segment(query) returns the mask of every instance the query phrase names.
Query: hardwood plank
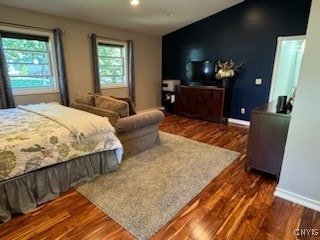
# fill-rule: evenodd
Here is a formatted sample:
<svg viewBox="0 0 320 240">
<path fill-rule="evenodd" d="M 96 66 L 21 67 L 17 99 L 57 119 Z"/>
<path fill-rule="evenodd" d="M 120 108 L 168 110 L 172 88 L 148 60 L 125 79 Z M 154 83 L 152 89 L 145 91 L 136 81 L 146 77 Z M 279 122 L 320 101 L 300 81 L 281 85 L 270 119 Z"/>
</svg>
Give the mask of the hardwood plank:
<svg viewBox="0 0 320 240">
<path fill-rule="evenodd" d="M 248 134 L 248 128 L 233 124 L 220 124 L 188 118 L 167 113 L 165 119 L 160 127 L 161 130 L 213 145 L 240 152 L 240 156 L 213 180 L 169 222 L 153 237 L 154 240 L 171 239 L 186 239 L 190 240 L 201 239 L 255 239 L 259 240 L 268 239 L 310 239 L 314 240 L 320 237 L 306 236 L 298 238 L 294 235 L 294 229 L 316 229 L 320 231 L 320 213 L 304 207 L 273 196 L 276 185 L 275 180 L 269 175 L 254 171 L 250 173 L 244 172 L 244 164 L 245 160 Z M 0 224 L 0 239 L 108 239 L 135 239 L 131 234 L 97 208 L 73 188 L 62 194 L 58 199 L 42 205 L 32 212 L 25 215 L 17 215 L 9 222 Z"/>
</svg>

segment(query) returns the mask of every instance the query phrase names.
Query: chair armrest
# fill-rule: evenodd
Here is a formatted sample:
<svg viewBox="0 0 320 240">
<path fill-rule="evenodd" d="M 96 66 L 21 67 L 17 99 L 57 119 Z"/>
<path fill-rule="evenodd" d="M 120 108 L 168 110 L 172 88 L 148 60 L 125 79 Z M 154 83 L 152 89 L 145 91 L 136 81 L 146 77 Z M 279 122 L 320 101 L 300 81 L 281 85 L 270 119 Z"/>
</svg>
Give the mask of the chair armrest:
<svg viewBox="0 0 320 240">
<path fill-rule="evenodd" d="M 118 113 L 113 111 L 88 105 L 79 103 L 71 102 L 70 106 L 74 108 L 88 112 L 104 117 L 108 117 L 109 121 L 113 127 L 116 123 L 120 117 Z"/>
<path fill-rule="evenodd" d="M 161 111 L 157 110 L 153 110 L 149 111 L 126 117 L 122 118 L 119 119 L 116 123 L 115 127 L 117 132 L 127 132 L 144 127 L 156 124 L 158 124 L 164 119 L 164 115 Z"/>
</svg>

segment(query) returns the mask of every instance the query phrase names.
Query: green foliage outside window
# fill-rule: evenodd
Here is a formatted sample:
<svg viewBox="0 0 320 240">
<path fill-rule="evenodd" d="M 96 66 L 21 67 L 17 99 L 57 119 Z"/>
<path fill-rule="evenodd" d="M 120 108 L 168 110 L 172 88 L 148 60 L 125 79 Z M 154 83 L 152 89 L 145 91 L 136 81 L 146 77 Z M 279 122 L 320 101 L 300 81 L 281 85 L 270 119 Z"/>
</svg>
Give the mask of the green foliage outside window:
<svg viewBox="0 0 320 240">
<path fill-rule="evenodd" d="M 3 37 L 2 41 L 8 69 L 8 73 L 10 78 L 12 88 L 28 88 L 51 87 L 54 85 L 50 63 L 50 57 L 48 49 L 48 42 L 44 41 L 23 39 L 13 38 L 9 38 Z"/>
<path fill-rule="evenodd" d="M 100 81 L 102 85 L 123 84 L 125 75 L 124 68 L 124 52 L 123 46 L 118 46 L 103 44 L 99 44 L 98 47 L 98 53 L 99 71 Z"/>
<path fill-rule="evenodd" d="M 14 49 L 26 50 L 37 51 L 46 51 L 46 43 L 45 41 L 31 40 L 25 39 L 7 38 L 3 38 L 2 41 L 3 41 L 4 49 L 9 49 L 7 48 Z"/>
<path fill-rule="evenodd" d="M 98 51 L 98 55 L 100 56 L 117 57 L 122 57 L 122 46 L 116 46 L 101 44 L 99 44 Z"/>
</svg>

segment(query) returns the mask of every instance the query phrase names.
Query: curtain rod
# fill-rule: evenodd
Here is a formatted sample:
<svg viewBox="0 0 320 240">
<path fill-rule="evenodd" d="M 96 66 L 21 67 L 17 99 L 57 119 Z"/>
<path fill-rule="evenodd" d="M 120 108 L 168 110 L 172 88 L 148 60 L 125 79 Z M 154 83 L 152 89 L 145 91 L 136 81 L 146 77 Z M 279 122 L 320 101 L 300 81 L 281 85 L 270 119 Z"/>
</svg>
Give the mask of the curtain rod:
<svg viewBox="0 0 320 240">
<path fill-rule="evenodd" d="M 38 27 L 27 25 L 12 23 L 8 22 L 0 21 L 0 24 L 3 24 L 8 25 L 21 27 L 28 28 L 38 29 L 41 30 L 52 31 L 53 29 Z M 65 31 L 62 31 L 62 33 L 65 33 Z"/>
<path fill-rule="evenodd" d="M 104 39 L 117 41 L 124 42 L 125 43 L 129 41 L 127 40 L 120 39 L 112 38 L 101 36 L 96 35 L 97 38 L 101 38 Z M 92 37 L 93 34 L 89 34 L 88 37 Z"/>
</svg>

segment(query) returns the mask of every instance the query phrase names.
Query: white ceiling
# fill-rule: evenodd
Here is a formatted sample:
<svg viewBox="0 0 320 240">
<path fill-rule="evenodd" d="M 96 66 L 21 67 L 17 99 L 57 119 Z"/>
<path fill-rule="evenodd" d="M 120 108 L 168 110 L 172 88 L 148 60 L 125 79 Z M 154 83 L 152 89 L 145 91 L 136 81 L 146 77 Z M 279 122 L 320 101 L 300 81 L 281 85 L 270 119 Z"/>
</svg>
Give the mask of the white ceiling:
<svg viewBox="0 0 320 240">
<path fill-rule="evenodd" d="M 41 12 L 59 16 L 81 20 L 135 31 L 161 36 L 171 32 L 230 7 L 245 0 L 154 0 L 140 0 L 140 5 L 135 7 L 130 5 L 130 0 L 0 0 L 0 4 Z M 174 16 L 166 16 L 170 13 L 174 13 Z"/>
</svg>

